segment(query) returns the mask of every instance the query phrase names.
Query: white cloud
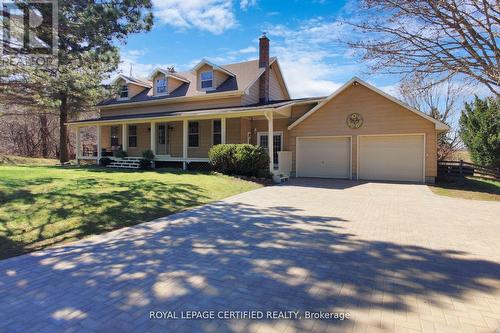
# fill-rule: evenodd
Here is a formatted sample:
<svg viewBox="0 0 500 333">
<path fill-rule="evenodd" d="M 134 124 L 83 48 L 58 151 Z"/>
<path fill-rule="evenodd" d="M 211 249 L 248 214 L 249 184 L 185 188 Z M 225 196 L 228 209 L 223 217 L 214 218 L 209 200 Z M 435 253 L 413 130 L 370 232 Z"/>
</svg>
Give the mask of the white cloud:
<svg viewBox="0 0 500 333">
<path fill-rule="evenodd" d="M 121 60 L 116 74 L 121 73 L 125 75 L 130 75 L 131 70 L 133 75 L 133 76 L 139 78 L 147 79 L 153 70 L 158 67 L 162 68 L 166 68 L 175 65 L 173 64 L 153 64 L 141 63 L 140 60 L 141 57 L 146 54 L 147 50 L 130 50 L 121 53 Z"/>
<path fill-rule="evenodd" d="M 257 0 L 241 0 L 240 3 L 240 7 L 241 9 L 246 11 L 249 7 L 253 7 L 257 5 Z"/>
<path fill-rule="evenodd" d="M 233 9 L 233 0 L 153 0 L 154 10 L 154 14 L 162 23 L 170 25 L 179 29 L 197 28 L 198 29 L 208 31 L 214 34 L 220 34 L 229 29 L 237 26 L 237 21 Z"/>
<path fill-rule="evenodd" d="M 316 18 L 300 23 L 295 29 L 284 25 L 271 26 L 266 29 L 271 39 L 271 53 L 277 56 L 279 60 L 292 97 L 297 98 L 301 97 L 320 96 L 328 95 L 340 87 L 345 81 L 345 76 L 353 76 L 360 71 L 360 66 L 352 61 L 351 57 L 346 57 L 348 51 L 338 42 L 347 32 L 347 28 L 338 21 Z"/>
</svg>

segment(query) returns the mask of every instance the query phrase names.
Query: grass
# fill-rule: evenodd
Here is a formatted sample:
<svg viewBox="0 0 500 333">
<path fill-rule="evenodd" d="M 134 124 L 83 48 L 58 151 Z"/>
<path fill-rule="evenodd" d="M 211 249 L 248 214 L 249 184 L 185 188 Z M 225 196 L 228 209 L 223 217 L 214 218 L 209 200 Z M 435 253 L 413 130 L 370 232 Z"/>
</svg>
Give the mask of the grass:
<svg viewBox="0 0 500 333">
<path fill-rule="evenodd" d="M 60 162 L 56 159 L 34 158 L 0 154 L 0 165 L 31 165 L 42 166 L 42 165 L 49 166 L 53 166 Z"/>
<path fill-rule="evenodd" d="M 0 258 L 5 258 L 36 250 L 51 245 L 78 239 L 88 235 L 95 234 L 148 221 L 216 200 L 260 187 L 258 184 L 216 174 L 173 171 L 165 170 L 141 172 L 121 171 L 93 168 L 0 165 Z"/>
<path fill-rule="evenodd" d="M 474 177 L 467 177 L 465 178 L 452 178 L 439 180 L 435 185 L 430 186 L 431 190 L 436 194 L 441 195 L 476 200 L 500 201 L 500 182 L 493 180 Z"/>
</svg>

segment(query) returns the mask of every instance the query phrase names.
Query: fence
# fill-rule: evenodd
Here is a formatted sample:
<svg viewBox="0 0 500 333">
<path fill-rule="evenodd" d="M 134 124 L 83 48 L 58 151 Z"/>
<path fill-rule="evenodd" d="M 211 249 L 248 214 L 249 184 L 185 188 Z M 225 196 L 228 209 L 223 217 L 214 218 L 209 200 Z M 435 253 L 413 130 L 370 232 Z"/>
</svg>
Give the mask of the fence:
<svg viewBox="0 0 500 333">
<path fill-rule="evenodd" d="M 470 176 L 477 176 L 491 178 L 500 179 L 500 170 L 477 165 L 459 160 L 461 161 L 438 161 L 438 176 L 455 176 L 459 177 Z"/>
</svg>

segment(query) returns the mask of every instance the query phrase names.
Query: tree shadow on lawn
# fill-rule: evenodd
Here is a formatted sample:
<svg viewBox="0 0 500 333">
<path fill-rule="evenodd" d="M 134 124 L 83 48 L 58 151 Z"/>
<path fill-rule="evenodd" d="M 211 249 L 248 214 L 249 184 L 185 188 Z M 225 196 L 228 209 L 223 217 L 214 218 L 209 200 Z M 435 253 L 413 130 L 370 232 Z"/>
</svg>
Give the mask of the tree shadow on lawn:
<svg viewBox="0 0 500 333">
<path fill-rule="evenodd" d="M 11 191 L 0 191 L 0 198 L 3 204 L 0 210 L 0 235 L 15 241 L 16 247 L 11 246 L 11 242 L 0 242 L 0 259 L 35 250 L 48 245 L 58 243 L 69 239 L 74 240 L 84 236 L 144 222 L 194 206 L 204 204 L 208 199 L 203 190 L 196 185 L 179 183 L 168 184 L 157 181 L 122 181 L 82 178 L 57 183 L 58 178 L 42 178 L 23 181 L 0 180 L 2 186 L 15 188 Z M 15 190 L 20 184 L 35 188 Z"/>
<path fill-rule="evenodd" d="M 131 330 L 181 332 L 253 332 L 257 325 L 277 325 L 276 321 L 265 319 L 259 321 L 243 320 L 149 320 L 149 311 L 224 310 L 289 310 L 314 311 L 387 310 L 405 315 L 416 310 L 410 300 L 417 298 L 430 306 L 443 306 L 447 300 L 464 300 L 473 292 L 487 296 L 496 292 L 500 278 L 500 264 L 490 261 L 465 258 L 466 253 L 449 250 L 438 250 L 417 246 L 407 246 L 389 242 L 359 239 L 355 235 L 343 232 L 343 225 L 350 222 L 339 217 L 307 216 L 294 207 L 261 208 L 241 203 L 219 202 L 166 218 L 113 232 L 62 247 L 49 249 L 30 255 L 0 261 L 0 323 L 7 314 L 4 308 L 18 316 L 8 319 L 22 327 L 34 328 L 38 325 L 48 325 L 55 330 L 95 328 L 114 332 Z M 279 323 L 290 326 L 290 332 L 307 332 L 321 328 L 327 333 L 335 329 L 347 330 L 362 317 L 347 321 L 298 320 Z"/>
</svg>

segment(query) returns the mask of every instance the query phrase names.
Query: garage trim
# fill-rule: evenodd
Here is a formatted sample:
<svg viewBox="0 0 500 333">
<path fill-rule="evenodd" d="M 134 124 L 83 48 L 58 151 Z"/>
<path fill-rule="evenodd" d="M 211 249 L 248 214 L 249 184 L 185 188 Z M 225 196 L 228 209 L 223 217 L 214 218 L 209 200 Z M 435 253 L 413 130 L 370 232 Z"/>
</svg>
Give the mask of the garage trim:
<svg viewBox="0 0 500 333">
<path fill-rule="evenodd" d="M 425 183 L 426 166 L 425 162 L 427 157 L 426 144 L 426 134 L 424 133 L 406 133 L 404 134 L 379 134 L 363 135 L 359 135 L 357 136 L 356 145 L 356 154 L 357 152 L 356 161 L 357 161 L 356 166 L 356 175 L 357 175 L 356 179 L 359 180 L 359 164 L 360 166 L 359 159 L 359 151 L 360 151 L 359 147 L 360 137 L 364 137 L 385 136 L 415 136 L 419 135 L 423 137 L 423 153 L 422 178 L 422 182 Z"/>
<path fill-rule="evenodd" d="M 349 167 L 349 179 L 352 180 L 352 148 L 353 136 L 351 135 L 341 135 L 337 136 L 304 136 L 296 137 L 295 154 L 295 177 L 299 178 L 299 158 L 298 160 L 299 152 L 299 139 L 311 139 L 332 138 L 349 138 L 350 142 Z"/>
</svg>

